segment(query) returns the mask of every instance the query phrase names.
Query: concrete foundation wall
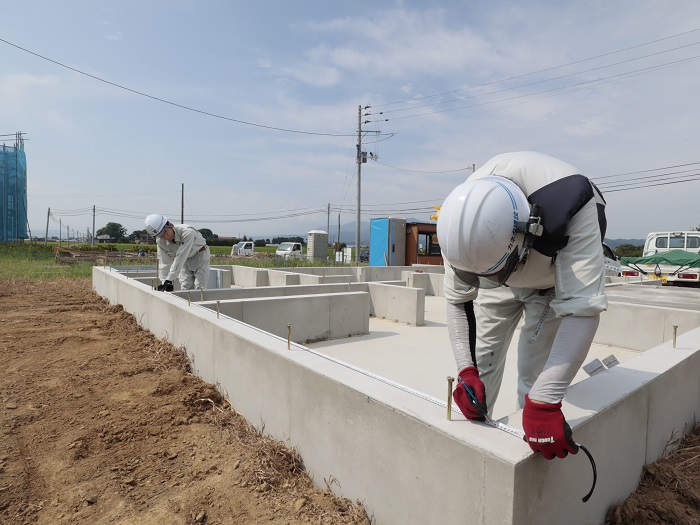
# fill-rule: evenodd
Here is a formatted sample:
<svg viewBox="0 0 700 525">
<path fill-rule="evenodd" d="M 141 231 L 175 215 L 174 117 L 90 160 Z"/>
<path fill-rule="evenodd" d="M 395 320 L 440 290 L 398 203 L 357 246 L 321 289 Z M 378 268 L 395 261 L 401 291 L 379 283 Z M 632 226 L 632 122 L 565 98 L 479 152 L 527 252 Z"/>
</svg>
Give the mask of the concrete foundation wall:
<svg viewBox="0 0 700 525">
<path fill-rule="evenodd" d="M 358 291 L 369 291 L 366 283 L 352 283 L 354 284 L 310 285 L 270 286 L 264 287 L 242 288 L 230 288 L 214 290 L 205 290 L 201 296 L 201 300 L 208 301 L 266 297 L 271 297 L 318 294 L 329 293 L 338 293 Z M 188 298 L 188 292 L 183 291 L 174 293 L 177 297 Z M 195 293 L 190 295 L 193 300 L 200 300 L 200 293 Z"/>
<path fill-rule="evenodd" d="M 301 274 L 321 276 L 324 277 L 328 276 L 349 275 L 355 275 L 355 268 L 342 266 L 340 267 L 297 267 L 292 270 Z"/>
<path fill-rule="evenodd" d="M 193 301 L 221 301 L 251 299 L 255 298 L 337 293 L 360 292 L 370 292 L 369 315 L 412 325 L 420 326 L 424 324 L 425 302 L 425 293 L 423 289 L 406 287 L 403 281 L 391 283 L 370 283 L 320 284 L 242 288 L 185 292 L 187 291 L 174 292 L 176 296 Z M 242 319 L 237 315 L 231 315 L 235 318 Z"/>
<path fill-rule="evenodd" d="M 444 274 L 438 273 L 419 272 L 411 271 L 403 271 L 401 276 L 408 287 L 419 288 L 423 289 L 426 295 L 433 296 L 444 296 Z"/>
<path fill-rule="evenodd" d="M 673 338 L 674 330 L 673 325 L 677 326 L 676 334 L 680 335 L 700 325 L 700 311 L 687 310 L 623 303 L 610 302 L 607 311 L 601 314 L 600 324 L 595 336 L 596 343 L 620 346 L 634 350 L 643 351 L 647 350 Z"/>
<path fill-rule="evenodd" d="M 217 318 L 216 313 L 170 294 L 162 294 L 135 280 L 96 266 L 93 270 L 94 291 L 133 314 L 141 326 L 176 345 L 185 347 L 196 373 L 206 381 L 218 385 L 238 412 L 276 438 L 297 447 L 316 485 L 325 488 L 324 478 L 334 477 L 340 484 L 332 486 L 341 496 L 362 500 L 378 525 L 465 523 L 480 525 L 602 524 L 609 507 L 635 490 L 643 465 L 660 457 L 672 429 L 679 432 L 696 420 L 700 398 L 700 329 L 694 329 L 677 337 L 676 349 L 670 340 L 629 360 L 572 386 L 563 407 L 577 440 L 590 450 L 598 465 L 598 485 L 589 503 L 580 502 L 592 483 L 591 467 L 582 452 L 565 460 L 547 461 L 532 452 L 522 440 L 484 424 L 465 421 L 455 409 L 452 422 L 446 419 L 444 403 L 419 396 L 298 345 L 287 351 L 287 341 L 232 319 Z M 520 410 L 503 419 L 503 423 L 521 429 Z M 642 333 L 647 325 L 638 323 L 633 329 Z"/>
<path fill-rule="evenodd" d="M 261 269 L 252 267 L 236 266 L 232 266 L 233 274 L 233 285 L 248 287 L 269 286 L 270 284 L 267 269 Z"/>
<path fill-rule="evenodd" d="M 404 286 L 399 286 L 381 283 L 367 283 L 372 300 L 372 315 L 378 317 L 400 322 L 405 322 L 412 325 L 421 326 L 424 324 L 425 305 L 425 291 L 420 288 L 408 288 Z"/>
<path fill-rule="evenodd" d="M 347 337 L 369 333 L 370 294 L 366 292 L 347 292 L 340 294 L 321 294 L 252 298 L 204 302 L 199 305 L 219 313 L 283 338 L 290 336 L 292 341 L 302 343 Z"/>
<path fill-rule="evenodd" d="M 94 269 L 93 286 L 96 292 L 133 314 L 142 326 L 175 345 L 185 347 L 196 374 L 206 381 L 216 385 L 246 419 L 274 437 L 299 448 L 307 469 L 319 487 L 326 488 L 323 479 L 334 476 L 341 485 L 334 487 L 341 496 L 363 500 L 379 524 L 460 522 L 464 517 L 465 505 L 488 517 L 488 524 L 508 523 L 512 510 L 508 497 L 492 511 L 485 512 L 492 498 L 501 495 L 503 475 L 513 477 L 514 457 L 507 461 L 500 457 L 484 457 L 477 443 L 490 434 L 490 429 L 470 424 L 446 421 L 444 408 L 382 383 L 296 346 L 287 351 L 286 341 L 235 320 L 216 317 L 216 312 L 186 302 L 170 294 L 162 294 L 118 274 Z M 488 485 L 487 491 L 473 491 L 467 487 L 483 485 L 483 475 L 500 482 Z M 496 443 L 510 437 L 497 435 Z M 411 502 L 420 502 L 419 509 Z"/>
<path fill-rule="evenodd" d="M 268 276 L 268 281 L 270 286 L 288 286 L 297 285 L 301 284 L 300 277 L 298 273 L 289 272 L 276 270 L 267 270 Z"/>
</svg>

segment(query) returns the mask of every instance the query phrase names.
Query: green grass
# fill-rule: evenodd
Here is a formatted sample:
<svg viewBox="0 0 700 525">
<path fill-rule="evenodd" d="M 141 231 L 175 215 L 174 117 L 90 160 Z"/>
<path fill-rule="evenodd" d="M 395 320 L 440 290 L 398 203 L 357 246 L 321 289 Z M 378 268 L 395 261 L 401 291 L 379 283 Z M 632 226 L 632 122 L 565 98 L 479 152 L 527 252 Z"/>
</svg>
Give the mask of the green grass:
<svg viewBox="0 0 700 525">
<path fill-rule="evenodd" d="M 92 267 L 103 262 L 87 261 L 75 262 L 72 257 L 62 257 L 57 264 L 53 246 L 58 243 L 40 244 L 18 243 L 0 243 L 0 282 L 8 280 L 19 279 L 45 280 L 66 278 L 71 279 L 88 278 L 92 277 Z M 255 248 L 256 253 L 266 253 L 271 255 L 264 257 L 230 257 L 231 246 L 214 246 L 209 248 L 212 254 L 211 265 L 236 265 L 262 268 L 289 267 L 312 267 L 335 266 L 331 255 L 328 262 L 301 259 L 285 260 L 274 256 L 276 246 Z M 92 246 L 88 245 L 71 245 L 69 249 L 73 250 L 93 253 L 98 251 L 105 252 L 107 265 L 117 266 L 136 265 L 155 265 L 155 257 L 156 249 L 154 245 L 117 244 Z M 133 258 L 133 254 L 141 248 L 147 249 L 148 257 Z M 63 242 L 62 247 L 69 247 Z"/>
<path fill-rule="evenodd" d="M 35 280 L 69 278 L 83 278 L 91 276 L 92 268 L 92 263 L 61 264 L 57 266 L 52 246 L 8 243 L 0 244 L 0 282 L 15 279 L 30 279 Z"/>
</svg>

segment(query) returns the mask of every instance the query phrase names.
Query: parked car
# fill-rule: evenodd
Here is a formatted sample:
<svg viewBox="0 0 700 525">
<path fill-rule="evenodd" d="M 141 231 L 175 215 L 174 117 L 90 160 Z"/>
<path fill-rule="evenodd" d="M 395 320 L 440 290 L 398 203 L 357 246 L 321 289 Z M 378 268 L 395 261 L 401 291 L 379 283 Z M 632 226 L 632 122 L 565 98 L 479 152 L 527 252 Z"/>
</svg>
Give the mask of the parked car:
<svg viewBox="0 0 700 525">
<path fill-rule="evenodd" d="M 359 254 L 359 262 L 368 262 L 369 260 L 369 250 L 367 249 L 362 249 Z"/>
<path fill-rule="evenodd" d="M 232 246 L 231 256 L 244 256 L 253 255 L 254 251 L 254 241 L 242 241 Z"/>
<path fill-rule="evenodd" d="M 287 258 L 302 259 L 302 247 L 301 243 L 295 242 L 284 242 L 279 245 L 276 251 L 276 255 L 287 259 Z"/>
<path fill-rule="evenodd" d="M 618 256 L 614 252 L 607 244 L 603 243 L 602 245 L 603 249 L 604 257 L 605 272 L 606 276 L 618 277 L 622 275 L 621 264 Z"/>
</svg>

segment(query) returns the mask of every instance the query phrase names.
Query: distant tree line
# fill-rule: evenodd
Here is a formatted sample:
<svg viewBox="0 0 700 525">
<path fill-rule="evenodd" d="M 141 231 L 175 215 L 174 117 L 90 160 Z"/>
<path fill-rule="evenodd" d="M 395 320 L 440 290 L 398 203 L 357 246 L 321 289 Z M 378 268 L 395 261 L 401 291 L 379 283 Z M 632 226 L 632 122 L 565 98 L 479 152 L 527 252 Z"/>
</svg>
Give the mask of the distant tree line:
<svg viewBox="0 0 700 525">
<path fill-rule="evenodd" d="M 136 242 L 146 235 L 146 230 L 134 230 L 131 234 L 127 234 L 127 229 L 120 224 L 115 222 L 109 222 L 104 226 L 96 231 L 96 236 L 107 235 L 110 237 L 109 241 L 115 243 L 121 243 Z M 233 237 L 221 238 L 211 230 L 207 228 L 203 228 L 198 230 L 205 239 L 208 245 L 213 246 L 232 246 L 241 241 L 254 241 L 245 234 L 241 237 Z M 297 236 L 290 236 L 286 237 L 275 237 L 271 239 L 260 239 L 254 240 L 255 247 L 263 247 L 272 244 L 279 244 L 283 242 L 298 242 L 306 245 L 306 241 L 303 237 Z"/>
<path fill-rule="evenodd" d="M 643 246 L 641 245 L 638 246 L 630 244 L 619 244 L 614 250 L 615 254 L 621 257 L 638 257 L 642 256 L 643 250 Z"/>
<path fill-rule="evenodd" d="M 297 236 L 293 236 L 295 237 L 274 237 L 272 238 L 272 242 L 269 244 L 280 244 L 283 242 L 297 242 L 302 244 L 306 244 L 306 240 L 304 238 Z"/>
</svg>

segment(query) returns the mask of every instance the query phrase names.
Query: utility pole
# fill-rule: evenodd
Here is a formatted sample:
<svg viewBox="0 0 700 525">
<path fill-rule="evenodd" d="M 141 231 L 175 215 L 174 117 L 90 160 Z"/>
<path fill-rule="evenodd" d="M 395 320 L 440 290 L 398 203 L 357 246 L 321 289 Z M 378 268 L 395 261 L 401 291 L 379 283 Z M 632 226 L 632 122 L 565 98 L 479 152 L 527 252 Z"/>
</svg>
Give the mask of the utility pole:
<svg viewBox="0 0 700 525">
<path fill-rule="evenodd" d="M 181 224 L 184 224 L 184 183 L 182 183 L 181 200 Z"/>
<path fill-rule="evenodd" d="M 356 265 L 359 265 L 360 240 L 360 229 L 361 191 L 361 176 L 362 154 L 362 132 L 361 128 L 362 124 L 362 106 L 358 105 L 358 127 L 357 150 L 357 178 L 356 219 L 355 253 L 355 261 Z"/>
<path fill-rule="evenodd" d="M 93 213 L 92 230 L 93 234 L 92 235 L 92 245 L 91 243 L 92 248 L 94 248 L 95 238 L 95 211 L 96 209 L 94 204 L 93 207 Z"/>
<path fill-rule="evenodd" d="M 356 222 L 355 257 L 355 263 L 359 265 L 360 245 L 360 235 L 361 227 L 360 223 L 361 219 L 361 165 L 367 162 L 367 153 L 362 150 L 362 111 L 370 109 L 370 105 L 365 106 L 364 108 L 360 105 L 358 108 L 358 127 L 357 150 L 357 199 Z M 381 132 L 375 129 L 372 133 L 378 134 Z M 371 115 L 371 111 L 364 115 L 367 116 Z M 372 120 L 365 120 L 364 123 L 368 123 Z M 384 119 L 384 121 L 388 121 L 388 119 Z"/>
<path fill-rule="evenodd" d="M 48 232 L 50 213 L 50 206 L 48 209 L 47 215 L 46 228 L 45 241 L 45 245 L 47 245 L 48 241 Z"/>
</svg>

